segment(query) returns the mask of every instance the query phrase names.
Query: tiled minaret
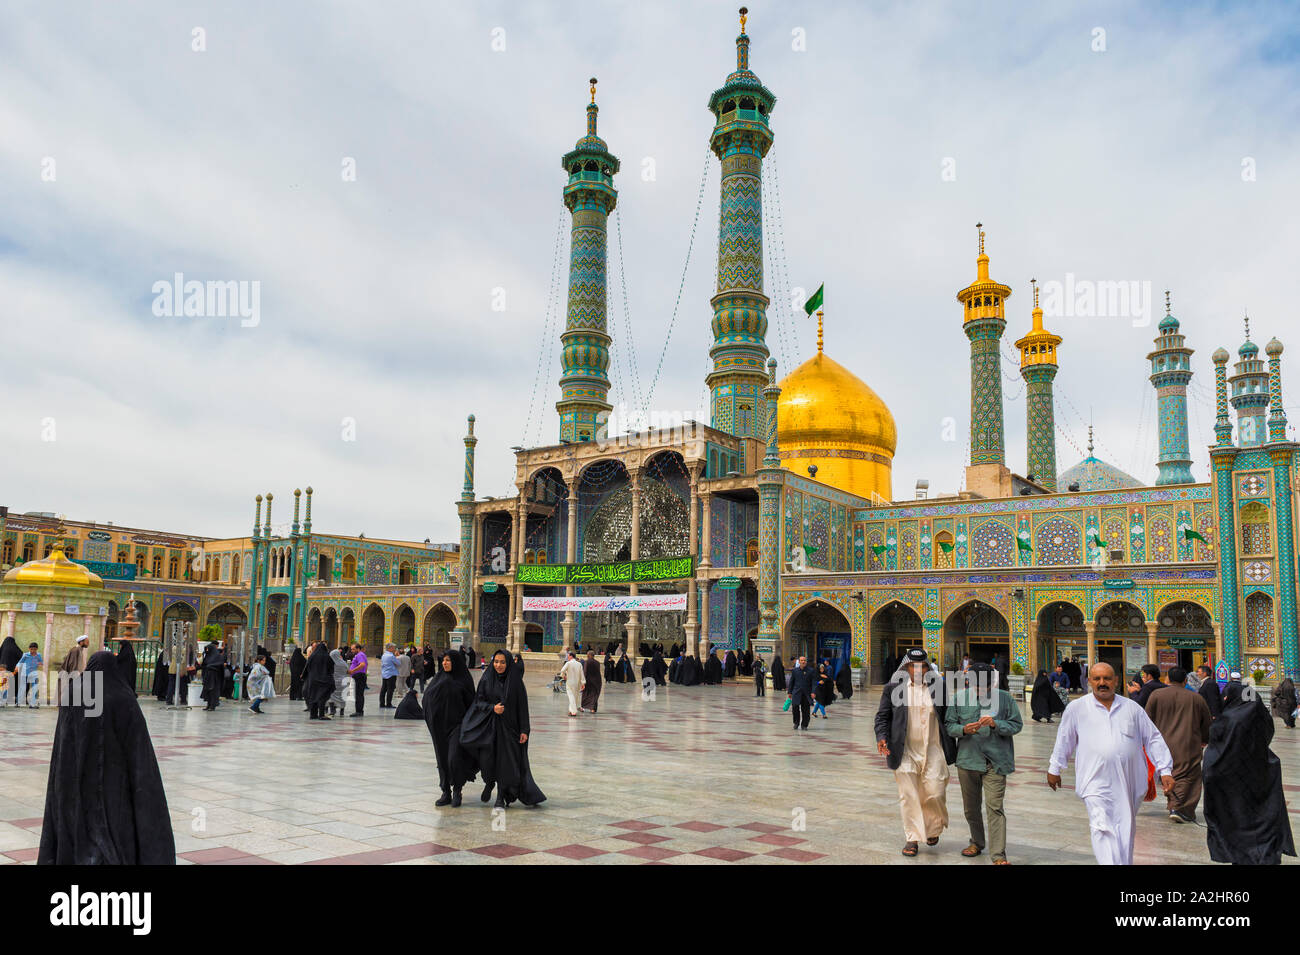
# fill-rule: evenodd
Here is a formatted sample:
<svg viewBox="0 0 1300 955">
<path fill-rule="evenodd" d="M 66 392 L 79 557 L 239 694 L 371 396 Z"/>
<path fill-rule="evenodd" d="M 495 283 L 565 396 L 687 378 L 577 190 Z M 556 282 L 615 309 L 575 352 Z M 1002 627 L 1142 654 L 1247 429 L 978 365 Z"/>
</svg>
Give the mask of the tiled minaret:
<svg viewBox="0 0 1300 955">
<path fill-rule="evenodd" d="M 1190 361 L 1193 350 L 1185 346 L 1185 337 L 1179 331 L 1179 322 L 1171 313 L 1170 292 L 1166 291 L 1166 315 L 1158 325 L 1159 336 L 1154 340 L 1156 347 L 1147 357 L 1151 364 L 1150 380 L 1156 390 L 1158 402 L 1159 452 L 1157 485 L 1188 484 L 1195 482 L 1190 470 L 1191 460 L 1188 434 L 1187 388 L 1192 376 Z"/>
<path fill-rule="evenodd" d="M 612 179 L 620 164 L 597 134 L 596 78 L 589 80 L 591 101 L 587 107 L 587 132 L 561 160 L 569 177 L 562 197 L 572 216 L 568 302 L 565 332 L 561 335 L 562 353 L 561 398 L 556 407 L 560 418 L 560 441 L 576 442 L 593 440 L 605 415 L 613 408 L 606 398 L 610 388 L 608 377 L 610 337 L 606 331 L 607 307 L 607 218 L 618 200 Z"/>
<path fill-rule="evenodd" d="M 763 264 L 761 175 L 762 160 L 774 141 L 768 119 L 777 99 L 749 68 L 749 38 L 745 32 L 747 9 L 740 8 L 740 35 L 736 38 L 737 64 L 722 86 L 710 96 L 708 107 L 717 120 L 709 144 L 721 162 L 720 206 L 716 295 L 712 297 L 713 369 L 705 379 L 710 392 L 711 422 L 714 428 L 762 443 L 767 439 L 766 406 L 762 393 L 769 383 L 766 367 L 769 352 L 765 342 L 768 300 L 763 291 Z"/>
<path fill-rule="evenodd" d="M 458 580 L 457 622 L 452 634 L 453 646 L 468 647 L 472 642 L 472 613 L 474 564 L 473 557 L 475 548 L 474 533 L 474 459 L 477 440 L 474 434 L 475 415 L 469 415 L 467 419 L 467 433 L 464 439 L 464 473 L 462 493 L 457 506 L 460 520 L 460 546 Z"/>
<path fill-rule="evenodd" d="M 971 375 L 970 466 L 967 471 L 967 489 L 984 497 L 1010 497 L 1010 476 L 1005 463 L 1004 426 L 1000 340 L 1005 328 L 1005 302 L 1012 292 L 1010 288 L 991 279 L 982 223 L 977 223 L 979 242 L 976 280 L 956 295 L 965 310 L 963 327 L 971 346 Z"/>
<path fill-rule="evenodd" d="M 1259 358 L 1259 349 L 1249 338 L 1249 317 L 1245 321 L 1246 340 L 1238 350 L 1239 361 L 1234 364 L 1235 373 L 1228 379 L 1230 387 L 1230 401 L 1237 414 L 1238 445 L 1243 448 L 1262 445 L 1267 439 L 1265 412 L 1269 405 L 1269 378 L 1265 362 Z"/>
<path fill-rule="evenodd" d="M 1026 383 L 1027 441 L 1026 476 L 1049 491 L 1057 490 L 1053 385 L 1058 369 L 1058 350 L 1063 338 L 1044 330 L 1043 312 L 1039 305 L 1037 285 L 1034 281 L 1033 293 L 1032 330 L 1015 344 L 1021 355 L 1021 375 Z"/>
</svg>

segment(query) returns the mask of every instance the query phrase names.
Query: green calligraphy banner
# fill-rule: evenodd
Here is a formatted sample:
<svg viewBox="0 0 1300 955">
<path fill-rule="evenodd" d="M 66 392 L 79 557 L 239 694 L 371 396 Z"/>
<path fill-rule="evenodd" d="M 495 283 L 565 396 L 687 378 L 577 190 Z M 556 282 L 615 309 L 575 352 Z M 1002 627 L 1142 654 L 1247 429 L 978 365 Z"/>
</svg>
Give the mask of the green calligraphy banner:
<svg viewBox="0 0 1300 955">
<path fill-rule="evenodd" d="M 515 582 L 542 585 L 584 585 L 623 584 L 688 579 L 694 576 L 694 559 L 691 555 L 659 559 L 644 559 L 613 563 L 556 564 L 526 564 L 516 567 Z"/>
</svg>

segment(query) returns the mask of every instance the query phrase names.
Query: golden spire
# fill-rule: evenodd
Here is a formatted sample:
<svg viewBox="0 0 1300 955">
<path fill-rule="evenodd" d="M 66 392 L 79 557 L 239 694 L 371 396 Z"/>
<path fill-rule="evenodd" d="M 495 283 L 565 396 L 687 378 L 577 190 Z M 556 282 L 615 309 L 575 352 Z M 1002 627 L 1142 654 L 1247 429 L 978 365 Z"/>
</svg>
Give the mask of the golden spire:
<svg viewBox="0 0 1300 955">
<path fill-rule="evenodd" d="M 1034 306 L 1032 312 L 1032 329 L 1022 338 L 1015 343 L 1021 354 L 1021 367 L 1045 365 L 1057 365 L 1057 348 L 1062 341 L 1061 337 L 1048 332 L 1043 326 L 1043 311 L 1039 303 L 1039 292 L 1035 278 L 1030 279 L 1033 290 Z"/>
<path fill-rule="evenodd" d="M 1003 306 L 1005 301 L 1011 294 L 1010 288 L 990 278 L 989 257 L 985 250 L 985 234 L 982 222 L 977 222 L 978 238 L 977 279 L 957 294 L 957 299 L 965 306 L 964 321 L 969 322 L 976 319 L 991 318 L 1005 320 Z"/>
<path fill-rule="evenodd" d="M 817 350 L 820 355 L 823 351 L 823 328 L 824 312 L 820 308 L 817 313 L 818 324 L 817 343 Z"/>
<path fill-rule="evenodd" d="M 982 227 L 982 223 L 977 223 L 979 242 L 979 254 L 977 258 L 977 281 L 989 281 L 989 258 L 985 251 L 985 233 Z"/>
<path fill-rule="evenodd" d="M 595 100 L 597 80 L 594 76 L 589 79 L 590 87 L 591 103 L 594 104 Z"/>
<path fill-rule="evenodd" d="M 742 6 L 739 10 L 740 18 L 740 29 L 741 35 L 745 33 L 748 12 L 747 8 Z"/>
</svg>

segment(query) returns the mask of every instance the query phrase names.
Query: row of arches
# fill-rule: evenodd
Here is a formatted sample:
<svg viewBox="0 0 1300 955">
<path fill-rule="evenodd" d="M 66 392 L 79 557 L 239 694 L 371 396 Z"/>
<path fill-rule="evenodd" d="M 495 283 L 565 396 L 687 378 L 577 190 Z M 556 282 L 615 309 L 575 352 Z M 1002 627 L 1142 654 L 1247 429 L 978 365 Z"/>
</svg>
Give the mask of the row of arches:
<svg viewBox="0 0 1300 955">
<path fill-rule="evenodd" d="M 307 640 L 321 639 L 331 646 L 359 642 L 368 648 L 378 649 L 387 641 L 403 646 L 408 644 L 432 646 L 436 648 L 450 646 L 450 635 L 456 626 L 457 618 L 455 613 L 447 604 L 439 602 L 427 611 L 417 632 L 415 612 L 410 605 L 403 603 L 393 611 L 391 629 L 386 639 L 387 615 L 378 604 L 372 603 L 363 610 L 359 623 L 353 608 L 313 608 L 307 613 Z"/>
</svg>

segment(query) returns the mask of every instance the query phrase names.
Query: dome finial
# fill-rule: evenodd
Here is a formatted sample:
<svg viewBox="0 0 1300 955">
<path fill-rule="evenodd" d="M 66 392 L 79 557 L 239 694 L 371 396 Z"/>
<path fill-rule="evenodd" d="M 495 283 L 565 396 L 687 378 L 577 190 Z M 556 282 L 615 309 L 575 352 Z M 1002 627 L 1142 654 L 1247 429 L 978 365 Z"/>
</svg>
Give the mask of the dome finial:
<svg viewBox="0 0 1300 955">
<path fill-rule="evenodd" d="M 597 78 L 591 77 L 589 80 L 590 88 L 591 103 L 595 104 L 595 98 L 597 82 Z"/>
<path fill-rule="evenodd" d="M 1031 278 L 1031 285 L 1033 289 L 1033 304 L 1035 309 L 1039 308 L 1039 292 L 1035 278 Z"/>
<path fill-rule="evenodd" d="M 1248 342 L 1250 338 L 1249 325 L 1249 320 L 1248 311 L 1244 315 L 1245 338 Z"/>
<path fill-rule="evenodd" d="M 982 222 L 977 222 L 976 225 L 978 231 L 979 245 L 979 255 L 985 255 L 985 247 L 984 245 L 985 235 Z"/>
<path fill-rule="evenodd" d="M 1089 423 L 1089 430 L 1088 451 L 1089 457 L 1093 456 L 1094 447 L 1093 430 L 1093 425 Z"/>
<path fill-rule="evenodd" d="M 823 353 L 823 334 L 824 312 L 823 310 L 819 309 L 817 313 L 818 323 L 817 348 L 819 354 Z"/>
<path fill-rule="evenodd" d="M 1165 290 L 1166 308 L 1166 314 L 1167 316 L 1171 315 L 1171 303 L 1170 298 L 1171 294 L 1170 290 Z"/>
<path fill-rule="evenodd" d="M 739 7 L 740 23 L 740 28 L 741 34 L 745 34 L 746 28 L 747 16 L 748 12 L 747 7 Z"/>
</svg>

